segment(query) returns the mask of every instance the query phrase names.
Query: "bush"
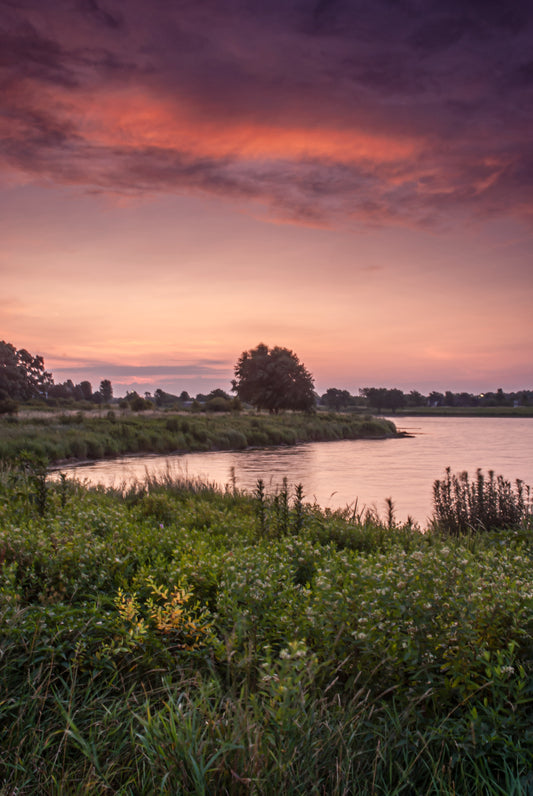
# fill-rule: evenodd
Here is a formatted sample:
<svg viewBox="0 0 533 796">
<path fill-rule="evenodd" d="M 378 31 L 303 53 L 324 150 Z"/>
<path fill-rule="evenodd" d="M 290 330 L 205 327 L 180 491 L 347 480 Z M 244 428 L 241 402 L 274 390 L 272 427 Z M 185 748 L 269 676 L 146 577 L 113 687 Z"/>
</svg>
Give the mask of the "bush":
<svg viewBox="0 0 533 796">
<path fill-rule="evenodd" d="M 499 474 L 496 478 L 493 471 L 489 471 L 488 480 L 478 468 L 475 480 L 471 481 L 467 472 L 462 472 L 458 477 L 447 467 L 445 479 L 435 481 L 433 490 L 434 504 L 434 521 L 441 531 L 454 536 L 488 530 L 517 529 L 530 525 L 532 517 L 532 506 L 530 498 L 530 487 L 517 480 L 514 487 Z"/>
<path fill-rule="evenodd" d="M 206 402 L 205 407 L 206 411 L 211 412 L 227 412 L 232 410 L 233 406 L 231 401 L 219 396 L 213 398 Z"/>
<path fill-rule="evenodd" d="M 153 404 L 151 401 L 140 396 L 135 396 L 129 403 L 131 410 L 136 412 L 139 411 L 144 411 L 153 408 Z"/>
<path fill-rule="evenodd" d="M 18 413 L 18 405 L 13 399 L 7 398 L 0 400 L 0 414 L 7 414 L 12 415 Z"/>
<path fill-rule="evenodd" d="M 175 417 L 170 417 L 172 418 L 167 419 L 165 425 L 166 429 L 172 432 L 178 432 L 180 429 L 180 422 L 179 418 Z"/>
</svg>

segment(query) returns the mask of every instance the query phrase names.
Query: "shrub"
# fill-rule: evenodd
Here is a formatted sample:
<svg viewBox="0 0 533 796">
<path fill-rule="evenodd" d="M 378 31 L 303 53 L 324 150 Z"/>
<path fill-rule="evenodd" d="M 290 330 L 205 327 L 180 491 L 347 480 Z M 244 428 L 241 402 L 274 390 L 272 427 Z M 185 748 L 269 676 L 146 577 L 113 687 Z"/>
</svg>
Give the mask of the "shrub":
<svg viewBox="0 0 533 796">
<path fill-rule="evenodd" d="M 0 400 L 0 414 L 4 414 L 13 415 L 18 412 L 18 405 L 13 399 L 7 398 Z"/>
<path fill-rule="evenodd" d="M 247 439 L 245 435 L 239 431 L 232 428 L 229 428 L 226 433 L 230 448 L 235 449 L 241 450 L 247 447 Z"/>
<path fill-rule="evenodd" d="M 468 472 L 462 472 L 457 476 L 447 467 L 445 479 L 435 481 L 433 490 L 434 506 L 434 521 L 442 532 L 455 536 L 467 533 L 491 530 L 518 529 L 531 524 L 532 508 L 530 497 L 530 488 L 517 479 L 514 487 L 500 475 L 496 476 L 493 471 L 489 471 L 488 480 L 478 468 L 475 480 L 470 482 Z"/>
<path fill-rule="evenodd" d="M 209 400 L 205 405 L 206 411 L 211 412 L 226 412 L 231 411 L 232 407 L 232 401 L 224 398 L 220 396 L 216 396 Z"/>
<path fill-rule="evenodd" d="M 167 418 L 165 425 L 166 429 L 172 432 L 178 432 L 180 429 L 180 423 L 179 418 L 175 417 Z"/>
</svg>

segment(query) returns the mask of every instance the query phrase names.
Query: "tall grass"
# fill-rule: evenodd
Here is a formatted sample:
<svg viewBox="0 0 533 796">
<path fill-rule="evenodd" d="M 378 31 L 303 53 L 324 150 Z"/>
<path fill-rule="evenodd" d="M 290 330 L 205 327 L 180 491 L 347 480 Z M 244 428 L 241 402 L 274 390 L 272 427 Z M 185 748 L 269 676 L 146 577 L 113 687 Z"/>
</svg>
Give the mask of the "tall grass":
<svg viewBox="0 0 533 796">
<path fill-rule="evenodd" d="M 0 477 L 0 792 L 7 794 L 115 793 L 120 794 L 380 794 L 531 794 L 533 787 L 533 615 L 532 536 L 527 528 L 453 536 L 396 523 L 392 504 L 384 521 L 355 508 L 327 512 L 305 502 L 301 489 L 286 483 L 277 494 L 267 495 L 259 482 L 254 495 L 242 494 L 233 483 L 220 492 L 208 484 L 153 479 L 126 490 L 90 489 L 71 481 L 48 483 L 45 512 L 34 499 L 37 487 L 29 470 L 2 467 Z"/>
<path fill-rule="evenodd" d="M 23 450 L 37 456 L 43 456 L 53 462 L 74 458 L 80 460 L 117 456 L 126 453 L 148 452 L 165 453 L 175 451 L 238 450 L 253 446 L 293 445 L 299 442 L 343 439 L 376 438 L 396 435 L 396 429 L 390 421 L 366 416 L 341 415 L 330 413 L 311 415 L 303 413 L 292 413 L 275 417 L 243 414 L 207 415 L 171 415 L 164 413 L 141 417 L 127 413 L 120 415 L 95 416 L 79 414 L 50 417 L 21 419 L 14 423 L 8 418 L 0 418 L 0 460 L 15 461 Z"/>
</svg>

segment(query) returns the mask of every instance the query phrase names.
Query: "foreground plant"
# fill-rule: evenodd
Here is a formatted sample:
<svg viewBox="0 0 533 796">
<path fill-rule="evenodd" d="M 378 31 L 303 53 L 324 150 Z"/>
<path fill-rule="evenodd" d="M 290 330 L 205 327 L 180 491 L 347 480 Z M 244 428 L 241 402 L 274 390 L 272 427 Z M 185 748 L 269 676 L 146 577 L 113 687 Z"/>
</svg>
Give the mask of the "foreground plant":
<svg viewBox="0 0 533 796">
<path fill-rule="evenodd" d="M 500 529 L 517 529 L 530 526 L 533 516 L 530 487 L 517 480 L 513 485 L 501 475 L 495 476 L 494 471 L 489 471 L 488 478 L 478 469 L 474 480 L 470 481 L 468 473 L 452 474 L 451 469 L 447 467 L 444 480 L 436 480 L 433 488 L 435 520 L 441 531 L 453 535 Z"/>
<path fill-rule="evenodd" d="M 223 492 L 205 485 L 152 479 L 125 492 L 90 488 L 66 481 L 47 484 L 46 513 L 41 514 L 29 473 L 0 471 L 0 793 L 235 794 L 299 793 L 368 796 L 424 794 L 529 795 L 533 788 L 533 543 L 527 528 L 453 537 L 394 522 L 392 504 L 384 524 L 374 516 L 321 510 L 304 502 L 301 488 L 283 487 L 278 495 L 268 496 L 260 482 L 254 495 L 241 494 L 234 486 Z"/>
</svg>

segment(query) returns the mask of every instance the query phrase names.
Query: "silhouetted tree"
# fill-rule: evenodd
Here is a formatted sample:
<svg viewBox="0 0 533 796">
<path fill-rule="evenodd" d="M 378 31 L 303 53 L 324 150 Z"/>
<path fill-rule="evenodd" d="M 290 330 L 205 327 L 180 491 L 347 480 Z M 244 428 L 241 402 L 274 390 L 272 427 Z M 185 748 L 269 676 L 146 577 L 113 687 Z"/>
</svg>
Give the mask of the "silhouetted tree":
<svg viewBox="0 0 533 796">
<path fill-rule="evenodd" d="M 385 405 L 387 390 L 386 388 L 364 388 L 359 391 L 367 400 L 369 407 L 375 408 L 380 413 Z"/>
<path fill-rule="evenodd" d="M 154 399 L 157 406 L 171 406 L 179 403 L 181 399 L 177 396 L 166 392 L 159 388 L 154 391 Z"/>
<path fill-rule="evenodd" d="M 352 398 L 349 391 L 336 388 L 329 388 L 321 398 L 321 403 L 331 409 L 337 411 L 348 406 L 351 402 Z"/>
<path fill-rule="evenodd" d="M 102 397 L 103 402 L 106 403 L 110 402 L 113 396 L 113 393 L 111 381 L 109 379 L 105 379 L 101 381 L 99 391 Z"/>
<path fill-rule="evenodd" d="M 44 362 L 42 356 L 33 356 L 25 349 L 17 349 L 11 344 L 0 340 L 0 398 L 24 401 L 34 398 L 45 398 L 49 387 L 53 384 L 52 376 L 44 368 Z"/>
<path fill-rule="evenodd" d="M 228 395 L 225 391 L 220 388 L 216 388 L 209 393 L 206 397 L 206 400 L 210 400 L 214 398 L 221 398 L 225 400 L 231 400 L 231 396 Z"/>
<path fill-rule="evenodd" d="M 428 399 L 416 390 L 411 390 L 409 394 L 406 398 L 408 406 L 415 407 L 420 407 L 426 405 Z"/>
<path fill-rule="evenodd" d="M 428 399 L 431 406 L 438 406 L 442 405 L 445 396 L 441 393 L 436 391 L 432 391 L 429 395 Z"/>
<path fill-rule="evenodd" d="M 314 407 L 315 401 L 313 378 L 295 354 L 290 350 L 277 346 L 271 349 L 261 343 L 254 349 L 243 352 L 234 369 L 236 378 L 232 383 L 232 388 L 237 394 L 240 400 L 250 404 L 259 410 L 266 409 L 273 413 L 286 409 L 309 411 Z"/>
<path fill-rule="evenodd" d="M 80 383 L 79 386 L 82 397 L 83 400 L 90 401 L 92 398 L 93 392 L 91 383 L 86 380 Z"/>
<path fill-rule="evenodd" d="M 394 413 L 399 408 L 405 404 L 406 399 L 404 393 L 400 390 L 395 388 L 391 389 L 383 388 L 364 388 L 359 392 L 366 397 L 369 406 L 375 408 L 380 413 L 385 408 L 391 409 Z"/>
<path fill-rule="evenodd" d="M 394 414 L 398 409 L 404 406 L 406 402 L 405 396 L 402 390 L 395 388 L 387 390 L 386 401 L 386 406 L 391 409 Z"/>
</svg>

